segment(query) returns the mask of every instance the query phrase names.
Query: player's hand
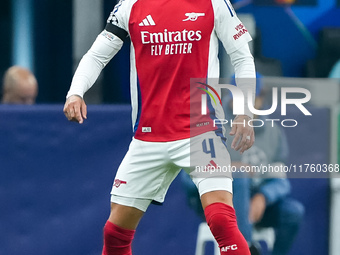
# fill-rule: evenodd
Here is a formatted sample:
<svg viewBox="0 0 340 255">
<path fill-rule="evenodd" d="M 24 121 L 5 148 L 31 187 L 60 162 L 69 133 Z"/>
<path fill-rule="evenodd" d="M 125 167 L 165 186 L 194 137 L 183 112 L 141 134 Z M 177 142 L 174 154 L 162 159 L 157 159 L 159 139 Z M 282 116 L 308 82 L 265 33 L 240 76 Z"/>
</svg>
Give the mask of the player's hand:
<svg viewBox="0 0 340 255">
<path fill-rule="evenodd" d="M 87 119 L 87 107 L 84 101 L 81 97 L 76 95 L 72 95 L 66 100 L 63 111 L 68 120 L 77 122 L 81 125 L 83 123 L 84 119 Z"/>
<path fill-rule="evenodd" d="M 255 140 L 254 131 L 253 127 L 252 127 L 248 125 L 248 121 L 250 120 L 250 117 L 246 115 L 239 115 L 233 120 L 231 132 L 229 134 L 234 137 L 233 142 L 232 140 L 231 148 L 237 150 L 235 151 L 240 151 L 241 154 L 252 146 Z"/>
<path fill-rule="evenodd" d="M 253 196 L 253 197 L 250 204 L 249 214 L 249 218 L 250 222 L 255 223 L 259 222 L 262 218 L 264 214 L 266 206 L 266 201 L 264 195 L 260 193 L 258 193 Z"/>
</svg>

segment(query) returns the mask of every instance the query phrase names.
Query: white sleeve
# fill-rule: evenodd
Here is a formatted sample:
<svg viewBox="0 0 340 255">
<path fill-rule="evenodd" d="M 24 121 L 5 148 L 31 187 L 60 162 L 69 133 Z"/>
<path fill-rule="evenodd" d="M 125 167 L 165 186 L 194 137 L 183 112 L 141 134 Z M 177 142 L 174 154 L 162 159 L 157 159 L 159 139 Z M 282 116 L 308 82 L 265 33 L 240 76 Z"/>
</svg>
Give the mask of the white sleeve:
<svg viewBox="0 0 340 255">
<path fill-rule="evenodd" d="M 215 18 L 215 31 L 218 37 L 222 42 L 224 47 L 228 54 L 233 52 L 238 49 L 252 40 L 250 35 L 247 30 L 237 16 L 229 0 L 212 0 Z"/>
<path fill-rule="evenodd" d="M 105 30 L 96 38 L 96 39 L 89 51 L 85 54 L 81 60 L 73 77 L 70 89 L 67 95 L 67 98 L 72 95 L 78 95 L 82 98 L 87 90 L 88 91 L 97 79 L 99 75 L 102 70 L 118 51 L 119 51 L 123 44 L 123 41 L 115 35 Z"/>
<path fill-rule="evenodd" d="M 137 0 L 120 0 L 114 7 L 114 8 L 110 14 L 109 18 L 107 20 L 107 24 L 110 24 L 119 28 L 127 32 L 128 32 L 128 23 L 131 10 L 132 6 Z"/>
<path fill-rule="evenodd" d="M 246 44 L 242 46 L 242 47 L 235 51 L 229 54 L 231 61 L 232 64 L 234 68 L 236 78 L 254 78 L 256 77 L 255 70 L 254 60 L 249 48 L 248 44 Z"/>
<path fill-rule="evenodd" d="M 245 98 L 245 114 L 252 118 L 254 116 L 249 109 L 248 104 L 248 99 L 250 95 L 252 99 L 252 105 L 254 106 L 255 93 L 256 89 L 256 74 L 254 60 L 249 48 L 248 44 L 245 44 L 237 50 L 229 54 L 231 62 L 234 67 L 235 73 L 235 80 L 237 85 L 242 91 Z"/>
<path fill-rule="evenodd" d="M 123 41 L 128 35 L 128 22 L 132 6 L 138 0 L 120 0 L 116 5 L 107 20 L 107 24 L 104 31 L 99 35 L 88 52 L 82 58 L 72 80 L 71 87 L 67 95 L 67 96 L 76 95 L 83 97 L 84 93 L 92 86 L 98 77 L 101 71 L 112 58 L 120 49 L 122 47 Z"/>
</svg>

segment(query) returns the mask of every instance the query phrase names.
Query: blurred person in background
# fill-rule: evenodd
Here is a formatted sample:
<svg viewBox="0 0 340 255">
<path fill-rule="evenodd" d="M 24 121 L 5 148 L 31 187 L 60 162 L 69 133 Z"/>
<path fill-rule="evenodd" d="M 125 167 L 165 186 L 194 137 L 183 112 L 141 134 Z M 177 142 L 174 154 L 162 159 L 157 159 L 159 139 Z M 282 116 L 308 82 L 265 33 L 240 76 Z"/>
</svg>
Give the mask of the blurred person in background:
<svg viewBox="0 0 340 255">
<path fill-rule="evenodd" d="M 279 255 L 288 254 L 298 232 L 304 213 L 304 207 L 300 202 L 290 197 L 291 187 L 286 175 L 283 171 L 271 173 L 269 171 L 265 174 L 259 173 L 234 173 L 233 185 L 234 196 L 233 200 L 239 228 L 247 241 L 252 255 L 257 255 L 261 254 L 261 246 L 252 240 L 252 234 L 254 229 L 258 229 L 270 227 L 274 228 L 275 232 L 275 240 L 272 255 Z M 278 168 L 285 165 L 288 157 L 288 143 L 283 129 L 274 123 L 268 122 L 261 127 L 254 127 L 255 137 L 256 137 L 253 147 L 241 154 L 234 150 L 229 150 L 233 166 L 240 170 L 241 167 L 262 166 L 272 166 Z M 191 180 L 182 174 L 182 181 L 187 193 L 188 204 L 193 209 L 204 219 L 197 191 Z M 255 109 L 268 109 L 264 105 L 265 93 L 261 79 L 261 75 L 257 73 Z M 226 116 L 232 116 L 232 99 L 229 95 L 223 98 L 223 104 Z M 232 138 L 227 135 L 227 145 L 230 149 Z M 263 116 L 254 116 L 254 119 L 261 119 Z M 226 129 L 228 134 L 231 127 L 227 125 Z M 235 85 L 234 78 L 231 83 Z M 255 126 L 259 125 L 254 123 Z"/>
<path fill-rule="evenodd" d="M 36 99 L 38 92 L 38 84 L 36 79 L 33 73 L 27 69 L 22 67 L 16 66 L 12 66 L 5 72 L 3 80 L 2 95 L 3 93 L 2 99 L 2 103 L 7 104 L 25 104 L 30 105 L 35 104 Z"/>
</svg>

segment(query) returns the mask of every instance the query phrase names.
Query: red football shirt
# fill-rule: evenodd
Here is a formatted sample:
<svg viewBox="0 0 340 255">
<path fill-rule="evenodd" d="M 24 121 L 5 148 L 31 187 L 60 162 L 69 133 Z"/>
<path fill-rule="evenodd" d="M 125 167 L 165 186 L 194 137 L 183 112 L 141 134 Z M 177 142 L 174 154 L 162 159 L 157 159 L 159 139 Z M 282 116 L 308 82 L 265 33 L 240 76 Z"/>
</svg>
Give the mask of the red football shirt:
<svg viewBox="0 0 340 255">
<path fill-rule="evenodd" d="M 209 78 L 219 78 L 218 39 L 220 39 L 229 54 L 236 50 L 251 39 L 247 31 L 237 17 L 229 1 L 225 0 L 122 0 L 115 7 L 108 20 L 106 30 L 116 35 L 122 39 L 128 35 L 131 39 L 131 97 L 133 122 L 136 139 L 147 141 L 163 142 L 188 138 L 193 135 L 216 129 L 213 125 L 213 118 L 223 118 L 221 109 L 212 102 L 210 96 L 208 102 L 208 112 L 205 116 L 201 114 L 201 94 L 206 92 L 197 88 L 210 89 L 199 83 L 190 87 L 191 78 L 200 78 L 203 83 Z"/>
</svg>

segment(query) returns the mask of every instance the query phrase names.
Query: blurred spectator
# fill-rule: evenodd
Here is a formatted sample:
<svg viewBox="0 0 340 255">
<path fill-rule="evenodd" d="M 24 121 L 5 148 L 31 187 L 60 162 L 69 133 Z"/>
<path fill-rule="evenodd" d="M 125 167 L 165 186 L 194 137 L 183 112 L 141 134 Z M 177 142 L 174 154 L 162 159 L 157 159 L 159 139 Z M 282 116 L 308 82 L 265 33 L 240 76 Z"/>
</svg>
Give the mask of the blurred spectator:
<svg viewBox="0 0 340 255">
<path fill-rule="evenodd" d="M 8 69 L 5 73 L 3 80 L 3 84 L 2 91 L 3 95 L 2 99 L 2 103 L 7 104 L 26 104 L 30 105 L 35 103 L 38 91 L 38 84 L 36 79 L 34 75 L 28 70 L 24 68 L 17 66 L 13 66 Z"/>
</svg>

